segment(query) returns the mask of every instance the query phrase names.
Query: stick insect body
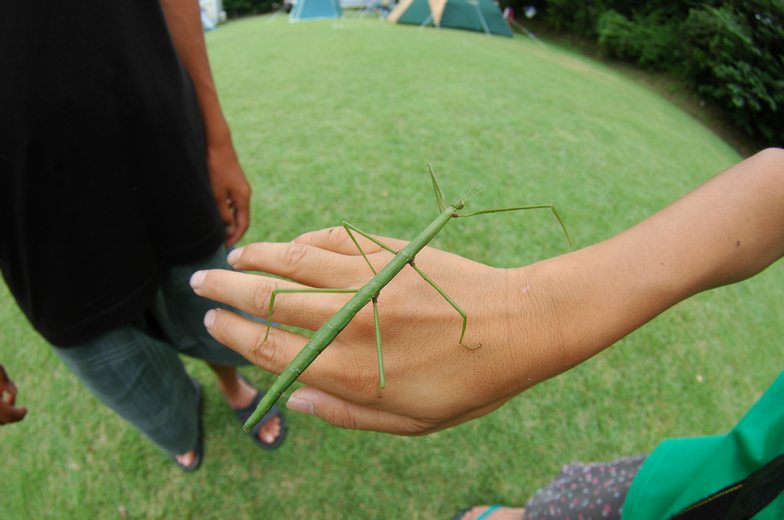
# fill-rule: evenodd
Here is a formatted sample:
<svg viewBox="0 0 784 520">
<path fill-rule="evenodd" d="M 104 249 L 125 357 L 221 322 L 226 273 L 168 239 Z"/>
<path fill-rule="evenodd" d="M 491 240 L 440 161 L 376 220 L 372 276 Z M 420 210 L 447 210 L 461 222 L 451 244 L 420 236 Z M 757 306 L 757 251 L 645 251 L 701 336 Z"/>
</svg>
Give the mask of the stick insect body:
<svg viewBox="0 0 784 520">
<path fill-rule="evenodd" d="M 554 205 L 548 204 L 482 210 L 467 214 L 459 214 L 473 190 L 450 204 L 446 204 L 444 194 L 431 168 L 430 173 L 440 213 L 423 231 L 398 252 L 347 222 L 343 222 L 344 227 L 374 274 L 373 278 L 359 289 L 275 289 L 271 295 L 267 318 L 271 318 L 276 295 L 282 293 L 310 292 L 355 293 L 353 297 L 316 332 L 268 390 L 253 413 L 244 425 L 244 430 L 248 431 L 261 420 L 282 394 L 335 338 L 367 303 L 372 301 L 379 369 L 379 389 L 385 386 L 381 345 L 380 322 L 377 303 L 380 292 L 399 272 L 409 265 L 451 305 L 463 317 L 459 343 L 470 350 L 482 345 L 467 345 L 463 343 L 467 325 L 467 314 L 439 286 L 416 265 L 415 257 L 446 225 L 452 218 L 465 218 L 484 214 L 533 209 L 550 209 L 560 225 L 570 245 L 572 240 Z M 373 267 L 352 232 L 356 232 L 395 256 L 378 273 Z M 270 326 L 268 321 L 267 331 L 266 340 Z"/>
</svg>

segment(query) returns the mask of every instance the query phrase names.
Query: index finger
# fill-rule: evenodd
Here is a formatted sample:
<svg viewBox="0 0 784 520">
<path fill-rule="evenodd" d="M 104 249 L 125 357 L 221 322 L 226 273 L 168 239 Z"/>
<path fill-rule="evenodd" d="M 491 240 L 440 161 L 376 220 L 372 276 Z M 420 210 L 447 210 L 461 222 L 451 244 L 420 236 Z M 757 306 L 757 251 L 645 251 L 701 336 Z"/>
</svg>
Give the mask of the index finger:
<svg viewBox="0 0 784 520">
<path fill-rule="evenodd" d="M 301 243 L 287 242 L 285 243 L 254 243 L 232 251 L 228 258 L 229 263 L 236 269 L 264 272 L 283 277 L 311 287 L 352 287 L 364 284 L 373 275 L 360 256 L 349 256 L 336 253 Z"/>
</svg>

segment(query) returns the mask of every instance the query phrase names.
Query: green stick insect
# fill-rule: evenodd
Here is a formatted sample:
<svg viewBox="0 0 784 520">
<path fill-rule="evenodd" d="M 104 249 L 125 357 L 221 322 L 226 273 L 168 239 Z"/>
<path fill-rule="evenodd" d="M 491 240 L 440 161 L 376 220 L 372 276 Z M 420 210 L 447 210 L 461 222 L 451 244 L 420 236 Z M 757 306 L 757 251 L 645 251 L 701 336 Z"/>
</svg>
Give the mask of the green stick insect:
<svg viewBox="0 0 784 520">
<path fill-rule="evenodd" d="M 359 289 L 273 289 L 269 302 L 267 331 L 264 342 L 268 336 L 273 308 L 277 294 L 285 293 L 354 293 L 353 297 L 316 332 L 268 390 L 243 427 L 246 432 L 259 422 L 279 398 L 349 323 L 366 304 L 372 301 L 375 330 L 379 376 L 379 389 L 383 389 L 385 385 L 378 301 L 379 293 L 401 271 L 407 266 L 411 267 L 451 305 L 461 316 L 462 324 L 459 342 L 464 348 L 475 349 L 482 345 L 467 345 L 463 343 L 467 325 L 467 315 L 455 301 L 449 296 L 426 274 L 415 263 L 415 256 L 434 239 L 451 219 L 471 217 L 484 214 L 536 209 L 548 209 L 552 211 L 571 247 L 574 243 L 554 204 L 545 204 L 481 210 L 465 214 L 457 213 L 465 207 L 466 200 L 477 192 L 476 187 L 450 204 L 446 203 L 445 196 L 431 167 L 430 174 L 440 214 L 415 238 L 398 252 L 382 242 L 344 220 L 342 224 L 375 276 Z M 357 233 L 395 256 L 377 273 L 352 232 Z"/>
</svg>

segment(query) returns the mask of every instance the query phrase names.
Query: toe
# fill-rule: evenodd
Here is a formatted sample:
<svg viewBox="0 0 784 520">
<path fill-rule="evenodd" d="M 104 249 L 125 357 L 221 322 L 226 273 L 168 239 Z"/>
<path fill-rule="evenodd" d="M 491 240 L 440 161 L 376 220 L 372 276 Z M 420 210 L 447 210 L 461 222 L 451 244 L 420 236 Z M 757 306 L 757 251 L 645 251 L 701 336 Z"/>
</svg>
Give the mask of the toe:
<svg viewBox="0 0 784 520">
<path fill-rule="evenodd" d="M 178 455 L 175 457 L 178 463 L 183 466 L 187 467 L 191 467 L 194 463 L 196 459 L 196 452 L 192 450 L 186 453 Z"/>
<path fill-rule="evenodd" d="M 272 417 L 259 431 L 258 436 L 261 441 L 267 444 L 270 444 L 276 441 L 280 434 L 281 430 L 279 417 Z"/>
</svg>

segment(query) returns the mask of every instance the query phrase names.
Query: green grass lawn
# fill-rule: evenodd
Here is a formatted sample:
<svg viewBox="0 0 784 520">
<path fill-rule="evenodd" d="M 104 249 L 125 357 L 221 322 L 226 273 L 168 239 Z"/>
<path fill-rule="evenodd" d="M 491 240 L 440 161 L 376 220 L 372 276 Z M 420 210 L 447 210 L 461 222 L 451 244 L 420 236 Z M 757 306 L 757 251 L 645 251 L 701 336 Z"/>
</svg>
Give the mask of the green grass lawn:
<svg viewBox="0 0 784 520">
<path fill-rule="evenodd" d="M 663 98 L 603 66 L 552 46 L 541 46 L 525 38 L 509 39 L 459 31 L 423 29 L 358 19 L 291 24 L 283 17 L 260 17 L 230 23 L 207 37 L 216 80 L 244 167 L 254 187 L 252 227 L 244 241 L 287 240 L 307 230 L 334 225 L 344 218 L 369 231 L 405 238 L 414 236 L 437 212 L 425 166 L 431 162 L 450 198 L 479 182 L 484 190 L 469 202 L 473 208 L 555 202 L 580 246 L 604 239 L 638 221 L 740 159 L 731 148 Z M 752 281 L 703 294 L 672 309 L 603 354 L 555 380 L 543 383 L 485 418 L 423 438 L 404 438 L 334 429 L 310 417 L 289 414 L 290 438 L 282 449 L 272 454 L 260 451 L 244 435 L 213 385 L 206 385 L 206 459 L 195 475 L 181 473 L 157 449 L 96 401 L 63 366 L 27 324 L 4 287 L 0 288 L 0 359 L 20 387 L 20 401 L 31 408 L 26 421 L 0 429 L 0 518 L 449 518 L 459 508 L 479 502 L 521 503 L 570 460 L 594 461 L 647 452 L 663 437 L 722 432 L 730 426 L 784 366 L 780 296 L 784 275 L 779 264 Z M 496 266 L 517 266 L 566 251 L 565 241 L 552 217 L 544 212 L 491 216 L 452 223 L 434 244 Z M 268 385 L 274 377 L 249 367 L 242 372 L 259 384 Z M 209 370 L 189 360 L 192 374 L 209 384 Z"/>
</svg>

